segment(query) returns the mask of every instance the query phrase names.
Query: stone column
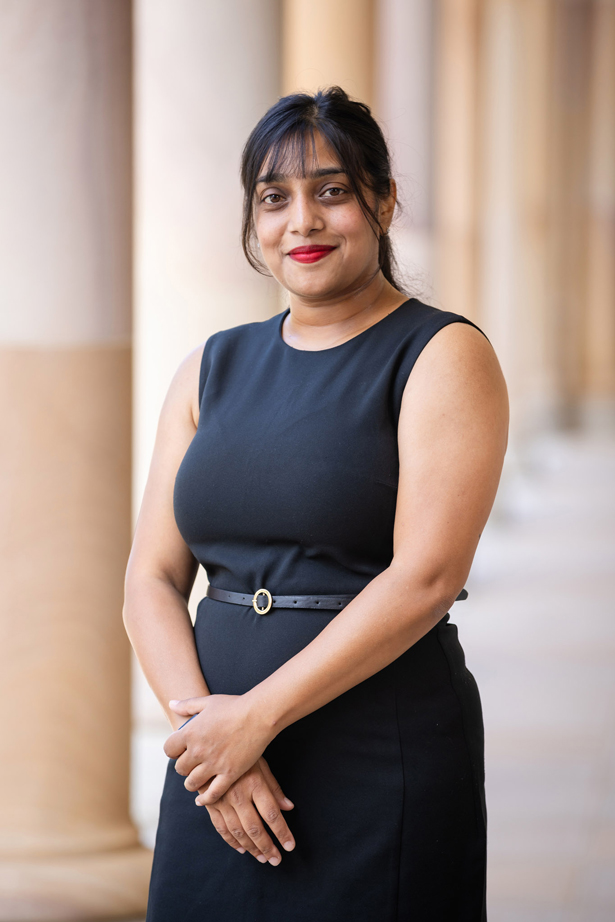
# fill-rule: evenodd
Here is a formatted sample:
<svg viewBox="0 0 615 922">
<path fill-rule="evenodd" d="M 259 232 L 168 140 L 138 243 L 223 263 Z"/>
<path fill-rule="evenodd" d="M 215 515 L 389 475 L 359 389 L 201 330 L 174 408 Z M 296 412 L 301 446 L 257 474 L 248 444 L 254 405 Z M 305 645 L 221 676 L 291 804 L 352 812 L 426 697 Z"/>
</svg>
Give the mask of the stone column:
<svg viewBox="0 0 615 922">
<path fill-rule="evenodd" d="M 381 124 L 391 152 L 401 208 L 391 229 L 399 263 L 409 291 L 433 301 L 432 253 L 433 214 L 432 175 L 433 145 L 432 141 L 433 83 L 433 5 L 431 0 L 379 0 L 376 11 L 376 34 L 374 112 Z"/>
<path fill-rule="evenodd" d="M 590 101 L 588 205 L 587 232 L 588 237 L 585 353 L 584 360 L 584 381 L 585 411 L 591 423 L 613 425 L 615 392 L 615 2 L 611 0 L 595 0 L 593 13 L 589 86 Z"/>
<path fill-rule="evenodd" d="M 512 131 L 514 148 L 515 220 L 514 287 L 509 338 L 514 346 L 513 371 L 516 402 L 516 421 L 528 435 L 554 424 L 558 402 L 554 342 L 554 328 L 557 322 L 552 299 L 552 268 L 550 260 L 550 241 L 553 230 L 551 217 L 553 144 L 552 97 L 554 0 L 516 0 L 513 33 L 515 45 L 515 94 Z"/>
<path fill-rule="evenodd" d="M 516 135 L 519 125 L 516 118 L 517 84 L 517 45 L 515 31 L 515 0 L 485 0 L 481 34 L 480 75 L 481 103 L 478 160 L 480 164 L 479 176 L 478 237 L 479 248 L 477 297 L 480 321 L 496 349 L 506 377 L 511 399 L 511 417 L 516 417 L 519 378 L 517 371 L 519 338 L 517 332 L 519 209 L 517 179 Z"/>
<path fill-rule="evenodd" d="M 511 442 L 553 421 L 558 387 L 554 356 L 555 325 L 550 254 L 552 179 L 554 158 L 552 112 L 553 36 L 553 5 L 551 0 L 484 0 L 480 68 L 481 95 L 478 165 L 478 314 L 499 356 L 508 384 L 511 401 Z"/>
<path fill-rule="evenodd" d="M 471 319 L 477 320 L 476 253 L 477 188 L 478 73 L 479 59 L 479 0 L 438 0 L 436 7 L 434 139 L 434 196 L 436 257 L 435 272 L 437 301 L 445 309 L 455 311 Z"/>
<path fill-rule="evenodd" d="M 373 56 L 374 0 L 283 0 L 283 55 L 282 86 L 284 94 L 300 90 L 314 91 L 321 87 L 338 84 L 352 96 L 371 106 L 373 101 Z"/>
<path fill-rule="evenodd" d="M 552 161 L 553 217 L 553 254 L 552 289 L 554 320 L 553 332 L 559 403 L 559 422 L 565 426 L 577 426 L 580 421 L 584 393 L 587 278 L 587 218 L 590 136 L 590 98 L 592 46 L 592 16 L 595 4 L 576 0 L 555 4 L 554 53 L 555 60 L 552 103 L 554 144 Z"/>
<path fill-rule="evenodd" d="M 144 911 L 151 855 L 140 847 L 129 813 L 129 650 L 122 623 L 123 576 L 130 542 L 131 7 L 121 0 L 21 0 L 0 5 L 0 103 L 3 206 L 0 212 L 0 301 L 0 417 L 3 427 L 0 473 L 1 594 L 0 615 L 0 919 L 5 921 L 121 918 Z"/>
</svg>

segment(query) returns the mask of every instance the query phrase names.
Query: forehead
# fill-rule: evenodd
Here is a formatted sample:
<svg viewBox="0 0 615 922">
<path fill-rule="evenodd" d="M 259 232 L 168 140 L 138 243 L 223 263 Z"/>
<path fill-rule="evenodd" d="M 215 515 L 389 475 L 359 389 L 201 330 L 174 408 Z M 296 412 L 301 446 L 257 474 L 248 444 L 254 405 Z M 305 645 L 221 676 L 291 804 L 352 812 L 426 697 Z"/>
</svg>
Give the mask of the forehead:
<svg viewBox="0 0 615 922">
<path fill-rule="evenodd" d="M 258 172 L 257 183 L 279 181 L 285 178 L 318 178 L 333 169 L 337 172 L 343 172 L 344 168 L 339 157 L 319 132 L 310 133 L 306 132 L 285 138 L 272 145 L 265 157 Z"/>
</svg>

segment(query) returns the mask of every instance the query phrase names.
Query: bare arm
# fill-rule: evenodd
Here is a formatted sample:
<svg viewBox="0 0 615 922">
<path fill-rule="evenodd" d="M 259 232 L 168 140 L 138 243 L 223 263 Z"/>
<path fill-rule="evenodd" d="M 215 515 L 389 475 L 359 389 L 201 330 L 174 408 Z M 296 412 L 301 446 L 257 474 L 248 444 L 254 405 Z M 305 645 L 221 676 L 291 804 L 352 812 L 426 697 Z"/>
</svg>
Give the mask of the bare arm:
<svg viewBox="0 0 615 922">
<path fill-rule="evenodd" d="M 175 729 L 185 721 L 168 707 L 169 699 L 209 695 L 199 664 L 187 604 L 199 565 L 183 540 L 175 522 L 172 499 L 175 476 L 182 459 L 196 431 L 198 420 L 198 378 L 203 347 L 200 346 L 187 356 L 174 376 L 161 412 L 153 455 L 126 573 L 124 615 L 126 629 L 145 675 Z"/>
<path fill-rule="evenodd" d="M 178 766 L 189 790 L 196 790 L 216 776 L 197 802 L 212 803 L 223 794 L 245 761 L 253 760 L 283 728 L 320 707 L 389 664 L 434 627 L 450 607 L 467 578 L 476 548 L 494 501 L 507 443 L 508 403 L 505 383 L 495 354 L 483 334 L 468 325 L 456 323 L 446 327 L 433 337 L 417 360 L 404 392 L 399 427 L 400 477 L 394 536 L 394 557 L 390 566 L 374 580 L 308 645 L 264 681 L 239 698 L 229 700 L 217 695 L 184 710 L 188 713 L 201 713 L 186 729 L 172 735 L 166 745 L 167 753 L 179 755 Z"/>
<path fill-rule="evenodd" d="M 186 357 L 175 375 L 162 408 L 150 470 L 138 520 L 126 575 L 124 614 L 126 629 L 145 675 L 175 729 L 185 722 L 187 715 L 180 715 L 169 707 L 169 699 L 204 698 L 210 694 L 199 664 L 187 603 L 199 565 L 178 531 L 173 510 L 173 489 L 177 471 L 198 426 L 198 379 L 203 346 Z M 248 851 L 260 861 L 278 864 L 282 855 L 263 824 L 262 817 L 287 850 L 294 848 L 294 840 L 281 811 L 293 808 L 260 753 L 234 784 L 232 805 L 220 802 L 209 810 L 213 825 L 229 845 L 241 852 Z"/>
</svg>

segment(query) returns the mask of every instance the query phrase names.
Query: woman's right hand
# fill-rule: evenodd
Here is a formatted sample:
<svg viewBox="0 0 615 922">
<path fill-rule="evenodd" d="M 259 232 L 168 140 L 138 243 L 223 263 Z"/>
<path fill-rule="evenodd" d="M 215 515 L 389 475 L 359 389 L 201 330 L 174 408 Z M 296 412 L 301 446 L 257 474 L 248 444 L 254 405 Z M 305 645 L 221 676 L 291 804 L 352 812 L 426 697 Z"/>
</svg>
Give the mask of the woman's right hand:
<svg viewBox="0 0 615 922">
<path fill-rule="evenodd" d="M 206 806 L 215 829 L 229 845 L 242 854 L 247 851 L 262 863 L 280 864 L 281 854 L 264 825 L 263 819 L 287 852 L 295 848 L 295 841 L 281 812 L 292 809 L 294 805 L 285 795 L 272 773 L 265 759 L 261 756 L 255 764 L 229 787 L 225 794 L 212 805 Z M 199 790 L 196 805 L 201 806 L 200 797 L 209 787 L 210 782 Z"/>
</svg>

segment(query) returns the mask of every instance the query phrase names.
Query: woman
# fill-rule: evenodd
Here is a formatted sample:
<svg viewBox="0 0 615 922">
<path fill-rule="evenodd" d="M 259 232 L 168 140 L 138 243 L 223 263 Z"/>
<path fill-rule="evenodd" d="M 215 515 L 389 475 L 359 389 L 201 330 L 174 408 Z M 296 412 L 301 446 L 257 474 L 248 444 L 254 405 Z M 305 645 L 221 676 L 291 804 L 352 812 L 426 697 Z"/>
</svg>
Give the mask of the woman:
<svg viewBox="0 0 615 922">
<path fill-rule="evenodd" d="M 187 357 L 174 377 L 161 414 L 157 439 L 127 573 L 125 623 L 144 671 L 175 729 L 164 746 L 170 761 L 162 799 L 147 922 L 347 922 L 478 922 L 485 919 L 485 829 L 482 721 L 479 696 L 447 611 L 460 594 L 496 493 L 506 446 L 508 418 L 506 389 L 496 357 L 485 335 L 467 319 L 408 298 L 395 280 L 388 232 L 396 202 L 386 143 L 369 110 L 336 87 L 315 94 L 280 98 L 255 127 L 243 151 L 244 249 L 253 267 L 266 268 L 288 292 L 289 308 L 272 319 L 219 332 Z M 200 561 L 211 583 L 192 627 L 186 605 Z"/>
</svg>

